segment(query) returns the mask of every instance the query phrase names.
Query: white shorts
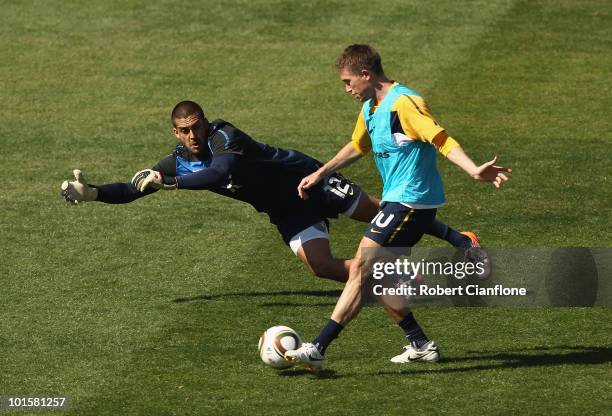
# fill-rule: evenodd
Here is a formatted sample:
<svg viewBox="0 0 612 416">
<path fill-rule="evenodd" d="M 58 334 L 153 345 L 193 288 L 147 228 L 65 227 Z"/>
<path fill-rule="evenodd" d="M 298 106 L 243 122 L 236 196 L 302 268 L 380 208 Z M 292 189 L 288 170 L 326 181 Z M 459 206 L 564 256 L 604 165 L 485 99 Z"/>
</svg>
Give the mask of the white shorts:
<svg viewBox="0 0 612 416">
<path fill-rule="evenodd" d="M 329 239 L 329 232 L 326 224 L 323 220 L 294 235 L 289 241 L 289 245 L 292 250 L 296 255 L 299 248 L 305 243 L 311 240 L 316 239 Z"/>
</svg>

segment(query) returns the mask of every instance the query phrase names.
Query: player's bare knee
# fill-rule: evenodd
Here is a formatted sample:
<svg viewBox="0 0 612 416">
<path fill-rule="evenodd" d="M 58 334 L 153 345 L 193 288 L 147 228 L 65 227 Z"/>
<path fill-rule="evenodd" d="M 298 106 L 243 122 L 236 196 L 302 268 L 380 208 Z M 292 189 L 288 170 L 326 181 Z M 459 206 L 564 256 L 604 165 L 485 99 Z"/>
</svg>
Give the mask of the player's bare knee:
<svg viewBox="0 0 612 416">
<path fill-rule="evenodd" d="M 364 265 L 364 262 L 362 258 L 359 257 L 352 260 L 349 272 L 349 280 L 360 279 L 361 277 Z"/>
</svg>

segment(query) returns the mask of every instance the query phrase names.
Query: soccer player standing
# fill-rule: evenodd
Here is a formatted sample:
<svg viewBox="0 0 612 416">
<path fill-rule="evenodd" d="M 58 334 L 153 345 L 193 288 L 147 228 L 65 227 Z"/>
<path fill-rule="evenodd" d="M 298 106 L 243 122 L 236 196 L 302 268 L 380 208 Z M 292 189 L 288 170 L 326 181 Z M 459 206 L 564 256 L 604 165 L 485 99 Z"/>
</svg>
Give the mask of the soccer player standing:
<svg viewBox="0 0 612 416">
<path fill-rule="evenodd" d="M 328 323 L 312 343 L 306 343 L 297 350 L 287 352 L 285 357 L 313 369 L 323 368 L 325 350 L 341 331 L 360 311 L 362 304 L 362 289 L 368 278 L 368 264 L 363 252 L 379 250 L 385 247 L 413 247 L 435 221 L 436 210 L 445 203 L 443 185 L 436 166 L 436 152 L 440 153 L 478 181 L 490 182 L 497 188 L 508 179 L 504 173 L 512 170 L 494 165 L 497 157 L 477 167 L 462 148 L 431 115 L 422 96 L 409 88 L 386 77 L 383 70 L 380 55 L 369 45 L 350 45 L 336 61 L 336 67 L 348 93 L 363 103 L 351 141 L 346 145 L 329 161 L 315 172 L 305 177 L 298 186 L 299 195 L 307 199 L 309 191 L 328 174 L 351 164 L 371 150 L 383 182 L 381 210 L 367 227 L 350 268 L 349 278 Z M 409 341 L 405 352 L 390 360 L 399 363 L 417 360 L 437 361 L 439 357 L 437 346 L 428 339 L 408 308 L 396 310 L 386 307 L 387 312 L 393 317 L 404 332 Z"/>
</svg>

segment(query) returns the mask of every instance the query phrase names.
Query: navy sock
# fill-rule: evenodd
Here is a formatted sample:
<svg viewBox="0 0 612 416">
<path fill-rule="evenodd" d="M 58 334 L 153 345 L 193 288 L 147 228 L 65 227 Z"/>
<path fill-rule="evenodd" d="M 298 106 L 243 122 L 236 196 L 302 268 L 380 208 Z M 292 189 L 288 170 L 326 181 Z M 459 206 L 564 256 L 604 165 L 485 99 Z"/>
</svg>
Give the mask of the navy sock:
<svg viewBox="0 0 612 416">
<path fill-rule="evenodd" d="M 343 328 L 343 326 L 331 319 L 330 319 L 317 338 L 312 342 L 323 356 L 326 350 L 329 345 L 334 339 L 338 337 Z"/>
<path fill-rule="evenodd" d="M 438 220 L 434 220 L 427 232 L 427 233 L 435 237 L 445 240 L 455 247 L 465 250 L 471 247 L 471 242 L 470 238 L 460 233 L 452 228 L 446 224 Z"/>
<path fill-rule="evenodd" d="M 414 348 L 420 348 L 428 342 L 429 340 L 413 316 L 412 312 L 411 312 L 403 318 L 398 324 L 401 327 L 409 341 Z"/>
</svg>

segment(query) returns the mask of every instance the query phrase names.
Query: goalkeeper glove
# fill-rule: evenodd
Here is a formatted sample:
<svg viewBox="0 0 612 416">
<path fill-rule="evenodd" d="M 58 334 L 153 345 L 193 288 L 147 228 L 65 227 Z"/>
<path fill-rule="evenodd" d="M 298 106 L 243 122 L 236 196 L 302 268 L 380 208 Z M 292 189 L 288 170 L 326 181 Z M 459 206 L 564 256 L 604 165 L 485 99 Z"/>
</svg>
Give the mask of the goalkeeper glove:
<svg viewBox="0 0 612 416">
<path fill-rule="evenodd" d="M 131 181 L 132 184 L 138 191 L 143 192 L 148 188 L 168 190 L 172 190 L 177 188 L 175 177 L 164 177 L 160 172 L 149 169 L 145 169 L 138 172 L 134 175 Z"/>
<path fill-rule="evenodd" d="M 88 185 L 85 180 L 81 171 L 76 168 L 73 172 L 76 181 L 64 181 L 61 185 L 61 193 L 67 202 L 74 204 L 78 204 L 79 202 L 94 201 L 97 199 L 98 191 L 97 189 Z"/>
</svg>

